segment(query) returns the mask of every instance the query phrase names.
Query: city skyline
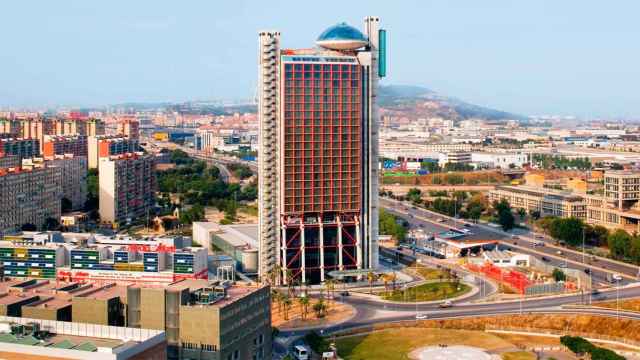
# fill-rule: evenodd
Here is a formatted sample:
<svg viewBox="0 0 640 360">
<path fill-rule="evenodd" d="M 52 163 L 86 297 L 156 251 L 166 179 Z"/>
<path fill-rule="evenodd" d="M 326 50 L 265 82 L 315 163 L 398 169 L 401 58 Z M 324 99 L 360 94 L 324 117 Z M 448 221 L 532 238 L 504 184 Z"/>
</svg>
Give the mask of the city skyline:
<svg viewBox="0 0 640 360">
<path fill-rule="evenodd" d="M 305 45 L 307 39 L 315 37 L 326 25 L 342 21 L 357 25 L 363 16 L 361 3 L 335 3 L 315 9 L 313 18 L 284 1 L 271 6 L 247 3 L 186 6 L 161 2 L 109 6 L 71 2 L 62 5 L 38 4 L 42 11 L 33 12 L 29 2 L 7 5 L 3 33 L 15 34 L 6 39 L 7 52 L 0 56 L 0 81 L 13 86 L 0 90 L 0 107 L 100 106 L 126 102 L 175 102 L 203 99 L 254 98 L 257 79 L 255 75 L 240 70 L 255 66 L 255 33 L 262 29 L 277 28 L 287 35 L 286 42 L 293 47 Z M 366 12 L 383 15 L 394 32 L 389 37 L 391 76 L 382 84 L 408 84 L 425 86 L 438 92 L 476 104 L 527 115 L 544 114 L 576 115 L 584 117 L 635 117 L 640 113 L 633 85 L 640 79 L 640 72 L 633 66 L 639 54 L 628 46 L 639 30 L 630 17 L 637 5 L 603 6 L 593 1 L 556 4 L 549 1 L 505 5 L 492 1 L 480 5 L 468 1 L 456 4 L 409 2 L 402 9 L 381 2 L 369 3 Z M 28 27 L 21 23 L 26 18 L 31 19 Z M 337 17 L 333 9 L 342 9 Z"/>
</svg>

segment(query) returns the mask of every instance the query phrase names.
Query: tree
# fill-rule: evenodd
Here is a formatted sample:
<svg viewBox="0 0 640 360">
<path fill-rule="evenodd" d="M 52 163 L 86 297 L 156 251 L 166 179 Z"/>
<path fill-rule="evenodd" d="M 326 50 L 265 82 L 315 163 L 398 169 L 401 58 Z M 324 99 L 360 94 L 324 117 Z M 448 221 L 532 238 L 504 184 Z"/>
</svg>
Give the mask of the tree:
<svg viewBox="0 0 640 360">
<path fill-rule="evenodd" d="M 307 318 L 306 317 L 308 312 L 308 307 L 310 302 L 308 297 L 306 296 L 302 296 L 298 298 L 298 301 L 300 305 L 301 309 L 301 316 L 303 320 Z"/>
<path fill-rule="evenodd" d="M 43 230 L 50 231 L 57 230 L 60 228 L 60 224 L 58 220 L 54 218 L 50 217 L 49 217 L 47 218 L 46 218 L 43 224 Z"/>
<path fill-rule="evenodd" d="M 325 316 L 326 310 L 326 305 L 324 300 L 323 299 L 319 299 L 313 306 L 313 310 L 315 311 L 316 315 L 317 318 L 321 318 Z"/>
<path fill-rule="evenodd" d="M 549 233 L 554 239 L 563 241 L 572 246 L 579 246 L 582 242 L 584 224 L 582 220 L 574 217 L 569 218 L 556 218 L 550 223 Z"/>
<path fill-rule="evenodd" d="M 72 203 L 68 198 L 64 197 L 61 200 L 61 212 L 64 213 L 68 212 L 72 210 Z"/>
<path fill-rule="evenodd" d="M 422 201 L 422 191 L 416 188 L 412 188 L 407 192 L 406 197 L 407 199 L 414 203 L 421 203 Z"/>
<path fill-rule="evenodd" d="M 21 228 L 22 231 L 37 231 L 37 226 L 31 223 L 26 223 L 22 225 Z"/>
<path fill-rule="evenodd" d="M 520 219 L 524 219 L 526 215 L 526 210 L 523 208 L 518 208 L 517 212 L 520 218 Z"/>
<path fill-rule="evenodd" d="M 370 290 L 370 294 L 372 294 L 373 293 L 372 288 L 374 283 L 377 279 L 377 277 L 375 273 L 371 271 L 370 270 L 367 274 L 367 280 L 369 284 Z"/>
<path fill-rule="evenodd" d="M 534 220 L 536 220 L 540 219 L 541 215 L 540 211 L 538 210 L 531 210 L 529 213 L 530 217 Z"/>
<path fill-rule="evenodd" d="M 291 309 L 292 301 L 288 294 L 287 296 L 285 293 L 281 301 L 282 301 L 284 309 L 284 320 L 288 320 L 289 311 L 290 307 Z"/>
<path fill-rule="evenodd" d="M 552 273 L 552 276 L 556 282 L 565 281 L 566 281 L 566 274 L 561 270 L 555 267 Z"/>
<path fill-rule="evenodd" d="M 498 222 L 502 227 L 503 231 L 508 231 L 514 228 L 515 224 L 515 219 L 512 213 L 510 205 L 506 199 L 502 199 L 502 200 L 498 202 L 494 202 L 493 206 L 497 213 L 497 218 Z"/>
<path fill-rule="evenodd" d="M 379 234 L 390 235 L 394 238 L 399 242 L 403 242 L 406 236 L 408 224 L 405 220 L 399 218 L 383 209 L 380 209 L 379 216 Z"/>
<path fill-rule="evenodd" d="M 622 259 L 627 258 L 630 254 L 630 250 L 632 238 L 627 232 L 621 229 L 618 229 L 608 237 L 607 241 L 610 253 L 614 258 L 618 259 Z"/>
</svg>

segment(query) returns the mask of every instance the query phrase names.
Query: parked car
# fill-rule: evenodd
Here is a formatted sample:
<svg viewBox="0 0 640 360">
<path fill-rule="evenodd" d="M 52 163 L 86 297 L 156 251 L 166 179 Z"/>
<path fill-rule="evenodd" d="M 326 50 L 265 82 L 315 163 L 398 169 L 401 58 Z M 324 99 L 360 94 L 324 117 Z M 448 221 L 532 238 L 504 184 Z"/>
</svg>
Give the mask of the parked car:
<svg viewBox="0 0 640 360">
<path fill-rule="evenodd" d="M 443 301 L 445 302 L 439 304 L 439 307 L 442 308 L 448 308 L 453 306 L 452 302 L 448 300 L 447 301 Z"/>
</svg>

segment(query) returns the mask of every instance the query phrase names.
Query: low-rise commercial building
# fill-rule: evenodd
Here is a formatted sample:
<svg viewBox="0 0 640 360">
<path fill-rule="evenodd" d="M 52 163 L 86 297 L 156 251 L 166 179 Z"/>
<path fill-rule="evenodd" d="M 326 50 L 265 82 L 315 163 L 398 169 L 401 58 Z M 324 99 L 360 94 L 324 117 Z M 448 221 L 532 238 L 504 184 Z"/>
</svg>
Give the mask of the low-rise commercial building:
<svg viewBox="0 0 640 360">
<path fill-rule="evenodd" d="M 586 195 L 587 207 L 587 222 L 596 225 L 600 225 L 612 229 L 623 229 L 629 232 L 640 232 L 640 172 L 624 171 L 606 171 L 603 176 L 604 182 L 603 195 Z"/>
<path fill-rule="evenodd" d="M 537 187 L 525 186 L 498 186 L 489 192 L 489 199 L 491 202 L 506 199 L 513 208 L 522 208 L 530 213 L 536 211 L 542 216 L 574 217 L 582 219 L 586 219 L 586 204 L 582 196 L 568 192 Z"/>
<path fill-rule="evenodd" d="M 205 247 L 212 247 L 233 258 L 238 267 L 237 270 L 245 273 L 254 274 L 258 272 L 258 224 L 221 225 L 211 222 L 194 222 L 193 227 L 194 241 Z"/>
</svg>

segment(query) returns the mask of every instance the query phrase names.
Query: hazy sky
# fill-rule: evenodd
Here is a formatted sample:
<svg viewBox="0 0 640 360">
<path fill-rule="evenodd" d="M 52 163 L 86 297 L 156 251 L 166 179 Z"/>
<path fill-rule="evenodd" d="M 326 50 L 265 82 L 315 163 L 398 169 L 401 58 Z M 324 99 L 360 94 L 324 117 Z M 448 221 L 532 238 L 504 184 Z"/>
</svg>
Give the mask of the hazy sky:
<svg viewBox="0 0 640 360">
<path fill-rule="evenodd" d="M 424 85 L 434 90 L 478 104 L 526 114 L 576 114 L 584 116 L 640 116 L 640 23 L 637 19 L 640 3 L 632 0 L 489 0 L 355 1 L 351 0 L 293 1 L 248 1 L 232 0 L 174 1 L 118 0 L 40 1 L 3 1 L 0 5 L 0 106 L 97 105 L 129 101 L 172 101 L 219 98 L 250 98 L 254 95 L 257 72 L 257 30 L 264 29 L 280 30 L 284 47 L 310 47 L 324 28 L 343 20 L 360 27 L 365 15 L 378 15 L 389 34 L 389 76 L 383 83 Z"/>
</svg>

